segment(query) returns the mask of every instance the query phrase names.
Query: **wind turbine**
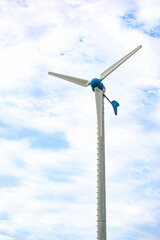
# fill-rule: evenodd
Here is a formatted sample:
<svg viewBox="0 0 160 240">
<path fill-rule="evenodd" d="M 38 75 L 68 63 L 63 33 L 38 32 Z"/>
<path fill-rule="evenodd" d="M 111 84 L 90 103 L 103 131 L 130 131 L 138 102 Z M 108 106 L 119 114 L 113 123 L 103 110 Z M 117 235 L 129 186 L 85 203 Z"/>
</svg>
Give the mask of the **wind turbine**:
<svg viewBox="0 0 160 240">
<path fill-rule="evenodd" d="M 110 102 L 114 110 L 115 115 L 117 115 L 117 109 L 119 105 L 119 104 L 116 100 L 110 101 L 108 98 L 105 94 L 105 87 L 102 82 L 105 78 L 130 57 L 139 50 L 142 46 L 140 45 L 135 49 L 118 61 L 106 70 L 100 74 L 100 79 L 94 78 L 91 80 L 92 81 L 79 78 L 69 76 L 51 72 L 47 73 L 54 76 L 68 81 L 85 87 L 91 85 L 92 89 L 95 93 L 96 106 L 97 116 L 98 131 L 97 134 L 97 146 L 98 144 L 97 153 L 97 240 L 106 240 L 106 200 L 105 177 L 105 148 L 104 141 L 105 143 L 104 124 L 104 97 Z"/>
</svg>

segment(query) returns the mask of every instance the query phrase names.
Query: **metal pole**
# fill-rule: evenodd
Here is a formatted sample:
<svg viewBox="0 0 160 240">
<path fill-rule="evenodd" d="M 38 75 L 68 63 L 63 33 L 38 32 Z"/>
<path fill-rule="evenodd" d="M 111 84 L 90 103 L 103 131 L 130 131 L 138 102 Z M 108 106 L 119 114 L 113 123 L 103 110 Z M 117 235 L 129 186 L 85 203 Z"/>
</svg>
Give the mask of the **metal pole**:
<svg viewBox="0 0 160 240">
<path fill-rule="evenodd" d="M 99 124 L 98 124 L 97 143 L 97 240 L 106 240 L 106 199 L 105 180 L 105 148 L 104 129 L 104 98 L 102 95 L 102 130 L 100 134 Z"/>
</svg>

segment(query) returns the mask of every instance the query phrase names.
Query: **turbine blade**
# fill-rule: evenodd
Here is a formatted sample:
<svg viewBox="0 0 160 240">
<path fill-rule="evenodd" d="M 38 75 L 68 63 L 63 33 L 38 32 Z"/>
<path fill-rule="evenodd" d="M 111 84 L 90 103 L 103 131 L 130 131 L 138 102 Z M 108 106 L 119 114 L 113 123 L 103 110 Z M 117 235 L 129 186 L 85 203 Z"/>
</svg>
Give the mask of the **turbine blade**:
<svg viewBox="0 0 160 240">
<path fill-rule="evenodd" d="M 86 87 L 89 85 L 90 81 L 88 80 L 86 80 L 74 77 L 69 76 L 56 73 L 52 72 L 47 73 L 49 74 L 56 77 L 63 79 L 76 84 Z"/>
<path fill-rule="evenodd" d="M 114 64 L 106 70 L 100 74 L 100 79 L 101 81 L 105 78 L 111 73 L 118 67 L 123 63 L 130 57 L 139 50 L 142 46 L 141 45 L 139 46 L 128 54 Z"/>
<path fill-rule="evenodd" d="M 97 114 L 98 130 L 99 136 L 102 136 L 103 132 L 103 93 L 101 89 L 100 91 L 100 89 L 96 87 L 95 90 L 96 106 Z"/>
</svg>

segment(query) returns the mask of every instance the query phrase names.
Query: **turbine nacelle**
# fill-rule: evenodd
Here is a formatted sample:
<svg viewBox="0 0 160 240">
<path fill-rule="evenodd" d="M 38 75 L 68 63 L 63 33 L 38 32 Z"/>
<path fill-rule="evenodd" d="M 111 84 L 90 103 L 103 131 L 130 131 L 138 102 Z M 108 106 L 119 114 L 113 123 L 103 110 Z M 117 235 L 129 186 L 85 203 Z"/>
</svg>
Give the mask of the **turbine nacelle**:
<svg viewBox="0 0 160 240">
<path fill-rule="evenodd" d="M 105 90 L 105 87 L 101 81 L 99 80 L 101 79 L 95 78 L 91 80 L 90 83 L 91 86 L 93 91 L 95 92 L 95 90 L 94 90 L 96 87 L 103 91 L 104 94 Z"/>
</svg>

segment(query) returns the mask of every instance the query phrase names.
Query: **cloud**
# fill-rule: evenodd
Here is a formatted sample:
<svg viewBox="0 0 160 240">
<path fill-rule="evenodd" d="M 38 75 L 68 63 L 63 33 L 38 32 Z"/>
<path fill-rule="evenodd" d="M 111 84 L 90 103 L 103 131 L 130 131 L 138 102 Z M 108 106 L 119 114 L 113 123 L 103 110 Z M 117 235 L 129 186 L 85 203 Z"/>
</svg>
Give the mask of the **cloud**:
<svg viewBox="0 0 160 240">
<path fill-rule="evenodd" d="M 152 37 L 158 37 L 159 39 L 160 35 L 160 29 L 159 25 L 153 27 L 149 29 L 146 29 L 146 25 L 142 22 L 138 22 L 137 18 L 134 13 L 135 12 L 132 12 L 128 13 L 121 17 L 123 21 L 126 25 L 127 26 L 132 28 L 137 29 L 142 31 L 148 35 L 150 35 Z"/>
<path fill-rule="evenodd" d="M 1 54 L 0 58 L 1 66 L 0 99 L 0 195 L 1 202 L 0 209 L 0 238 L 5 240 L 32 239 L 69 239 L 91 239 L 96 238 L 96 116 L 94 95 L 90 87 L 86 89 L 47 75 L 48 71 L 53 71 L 88 79 L 96 77 L 108 67 L 142 43 L 143 48 L 108 77 L 104 82 L 107 96 L 120 102 L 117 118 L 108 102 L 105 102 L 107 201 L 107 225 L 108 237 L 114 239 L 149 239 L 158 240 L 159 234 L 159 133 L 159 18 L 158 12 L 159 6 L 158 1 L 145 2 L 123 0 L 110 3 L 103 0 L 83 1 L 66 0 L 62 1 L 29 1 L 1 1 L 0 44 Z"/>
</svg>

